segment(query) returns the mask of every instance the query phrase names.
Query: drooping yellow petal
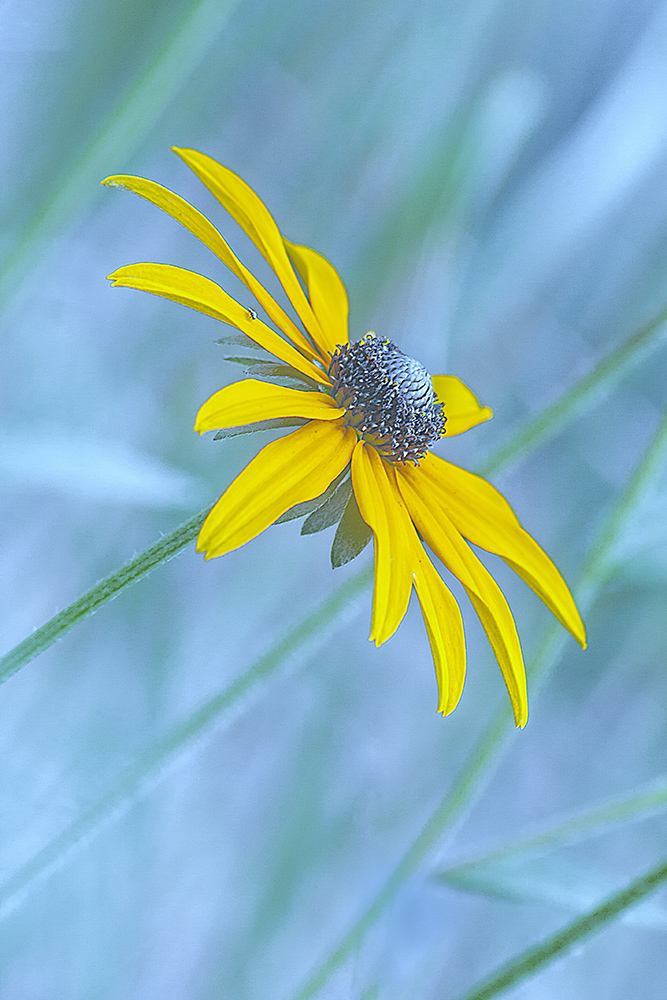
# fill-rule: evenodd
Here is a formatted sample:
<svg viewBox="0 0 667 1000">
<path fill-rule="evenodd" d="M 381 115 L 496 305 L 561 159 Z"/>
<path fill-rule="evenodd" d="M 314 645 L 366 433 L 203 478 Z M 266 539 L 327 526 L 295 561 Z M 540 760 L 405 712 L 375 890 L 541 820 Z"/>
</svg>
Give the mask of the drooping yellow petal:
<svg viewBox="0 0 667 1000">
<path fill-rule="evenodd" d="M 283 238 L 284 244 L 290 257 L 306 286 L 311 305 L 321 327 L 324 345 L 332 355 L 337 346 L 348 343 L 349 336 L 348 331 L 349 302 L 345 287 L 335 268 L 325 257 L 308 247 L 294 244 Z"/>
<path fill-rule="evenodd" d="M 208 559 L 220 556 L 239 547 L 258 535 L 295 504 L 318 497 L 349 463 L 356 438 L 355 433 L 340 422 L 314 420 L 293 432 L 265 446 L 231 484 L 207 516 L 198 536 L 197 551 L 205 552 Z"/>
<path fill-rule="evenodd" d="M 305 295 L 288 257 L 278 226 L 265 205 L 255 192 L 236 174 L 213 159 L 193 149 L 171 147 L 177 153 L 222 204 L 255 244 L 275 272 L 302 323 L 320 350 L 322 358 L 326 359 L 328 353 L 318 321 Z"/>
<path fill-rule="evenodd" d="M 120 268 L 108 276 L 115 286 L 129 287 L 149 292 L 180 303 L 236 327 L 265 349 L 304 374 L 324 384 L 331 382 L 329 377 L 258 318 L 253 318 L 249 310 L 238 303 L 216 283 L 197 273 L 171 265 L 155 263 L 139 263 Z"/>
<path fill-rule="evenodd" d="M 393 470 L 384 463 L 375 448 L 359 440 L 354 450 L 351 467 L 354 492 L 362 517 L 373 531 L 375 564 L 373 610 L 370 639 L 379 646 L 394 634 L 406 612 L 412 587 L 413 558 L 410 519 L 397 487 Z"/>
<path fill-rule="evenodd" d="M 345 410 L 336 406 L 335 401 L 325 393 L 302 391 L 254 379 L 245 379 L 224 388 L 211 396 L 201 407 L 196 418 L 194 430 L 200 434 L 206 431 L 229 428 L 264 420 L 285 417 L 297 417 L 331 421 L 343 416 Z"/>
<path fill-rule="evenodd" d="M 445 715 L 450 714 L 458 704 L 463 690 L 466 668 L 465 637 L 461 612 L 457 602 L 429 559 L 414 531 L 416 566 L 413 576 L 414 584 L 419 600 L 432 652 L 438 685 L 439 695 L 438 711 Z"/>
<path fill-rule="evenodd" d="M 528 717 L 527 686 L 522 652 L 512 613 L 500 588 L 448 518 L 446 512 L 428 492 L 416 488 L 416 481 L 405 473 L 408 465 L 398 468 L 397 475 L 400 490 L 405 500 L 413 522 L 424 539 L 443 563 L 464 585 L 477 612 L 501 669 L 513 708 L 516 726 L 524 727 Z"/>
<path fill-rule="evenodd" d="M 129 190 L 152 203 L 167 213 L 192 233 L 212 251 L 246 286 L 279 329 L 311 360 L 318 354 L 299 329 L 270 294 L 235 255 L 220 233 L 208 219 L 181 197 L 153 181 L 130 175 L 114 175 L 101 182 L 105 186 Z"/>
<path fill-rule="evenodd" d="M 522 526 L 508 502 L 499 491 L 484 479 L 444 460 L 432 454 L 427 454 L 418 469 L 406 468 L 406 474 L 419 488 L 423 494 L 436 497 L 460 533 L 472 543 L 500 556 L 520 575 L 581 645 L 586 646 L 585 628 L 570 591 L 556 566 L 533 538 Z"/>
<path fill-rule="evenodd" d="M 432 378 L 433 386 L 439 401 L 443 403 L 446 423 L 444 436 L 451 437 L 462 433 L 493 417 L 493 410 L 487 406 L 481 406 L 472 391 L 457 377 L 449 375 L 439 375 Z"/>
</svg>

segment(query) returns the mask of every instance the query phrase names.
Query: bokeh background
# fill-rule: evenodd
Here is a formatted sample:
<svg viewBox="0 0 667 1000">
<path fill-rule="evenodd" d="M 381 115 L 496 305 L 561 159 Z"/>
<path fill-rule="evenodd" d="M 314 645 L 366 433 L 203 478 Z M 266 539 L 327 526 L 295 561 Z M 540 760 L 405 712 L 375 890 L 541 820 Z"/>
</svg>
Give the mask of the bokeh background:
<svg viewBox="0 0 667 1000">
<path fill-rule="evenodd" d="M 352 337 L 375 328 L 436 372 L 456 373 L 495 411 L 495 420 L 438 449 L 469 469 L 482 469 L 516 433 L 667 307 L 667 5 L 657 0 L 394 0 L 355 2 L 240 0 L 5 0 L 0 7 L 0 288 L 1 652 L 9 649 L 79 594 L 216 497 L 266 438 L 252 435 L 218 443 L 191 433 L 195 411 L 207 396 L 239 374 L 221 359 L 216 321 L 138 292 L 109 289 L 104 276 L 122 264 L 154 259 L 201 271 L 248 300 L 216 261 L 170 218 L 128 194 L 98 187 L 99 179 L 118 171 L 148 176 L 178 191 L 211 217 L 248 264 L 269 280 L 249 245 L 168 146 L 200 148 L 241 174 L 267 202 L 288 239 L 314 246 L 334 262 L 350 290 Z M 293 642 L 289 632 L 353 580 L 373 554 L 334 572 L 329 567 L 330 532 L 301 539 L 298 521 L 274 527 L 248 546 L 208 565 L 190 547 L 74 630 L 0 688 L 0 998 L 214 1000 L 451 998 L 657 861 L 665 851 L 667 475 L 659 471 L 622 527 L 610 574 L 586 612 L 591 647 L 584 653 L 568 638 L 522 733 L 505 717 L 493 764 L 415 864 L 400 865 L 506 700 L 500 674 L 468 605 L 469 674 L 461 706 L 448 720 L 438 716 L 432 663 L 418 606 L 380 651 L 367 642 L 371 597 L 368 586 Z M 493 478 L 574 587 L 603 524 L 661 421 L 667 402 L 665 349 L 655 347 L 539 446 L 525 448 Z M 511 995 L 534 1000 L 665 996 L 667 907 L 659 894 L 573 954 L 515 988 Z M 537 854 L 522 843 L 536 830 L 557 829 L 562 817 L 648 790 L 653 793 L 592 831 Z M 528 660 L 546 649 L 550 613 L 504 565 L 488 558 L 513 607 Z M 265 676 L 237 700 L 219 696 L 287 635 Z M 506 842 L 517 846 L 508 861 L 447 870 Z M 349 945 L 313 993 L 308 978 L 346 939 Z"/>
</svg>

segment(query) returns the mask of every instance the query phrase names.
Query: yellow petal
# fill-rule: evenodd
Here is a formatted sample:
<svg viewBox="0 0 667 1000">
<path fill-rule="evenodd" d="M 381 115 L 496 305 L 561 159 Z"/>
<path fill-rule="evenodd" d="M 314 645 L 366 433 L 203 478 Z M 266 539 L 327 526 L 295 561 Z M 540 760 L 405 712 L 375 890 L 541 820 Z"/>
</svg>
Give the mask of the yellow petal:
<svg viewBox="0 0 667 1000">
<path fill-rule="evenodd" d="M 105 186 L 129 190 L 156 205 L 179 222 L 209 248 L 246 286 L 279 329 L 311 360 L 317 353 L 295 324 L 257 279 L 238 259 L 219 232 L 208 219 L 181 197 L 153 181 L 129 175 L 115 175 L 102 181 Z"/>
<path fill-rule="evenodd" d="M 307 299 L 287 255 L 278 227 L 266 206 L 250 187 L 237 175 L 210 157 L 195 150 L 172 147 L 221 203 L 254 243 L 275 272 L 301 321 L 319 349 L 323 360 L 328 355 L 319 324 Z"/>
<path fill-rule="evenodd" d="M 129 287 L 149 292 L 180 303 L 236 327 L 265 349 L 304 374 L 324 384 L 331 382 L 329 377 L 258 318 L 252 318 L 249 310 L 238 303 L 213 281 L 192 271 L 170 265 L 154 263 L 137 263 L 119 269 L 108 276 L 115 286 Z"/>
<path fill-rule="evenodd" d="M 462 617 L 458 603 L 437 572 L 415 534 L 415 544 L 416 567 L 413 577 L 432 651 L 439 691 L 438 711 L 445 715 L 451 713 L 459 702 L 464 684 L 466 668 L 465 638 Z"/>
<path fill-rule="evenodd" d="M 346 410 L 337 407 L 332 397 L 320 392 L 301 391 L 253 379 L 247 379 L 235 383 L 217 392 L 204 403 L 197 414 L 194 430 L 201 434 L 206 431 L 229 428 L 264 420 L 285 417 L 298 417 L 331 421 L 342 416 Z"/>
<path fill-rule="evenodd" d="M 407 465 L 398 469 L 398 482 L 412 519 L 420 534 L 442 562 L 464 585 L 477 612 L 501 669 L 512 705 L 517 726 L 524 727 L 528 717 L 527 686 L 522 652 L 512 613 L 502 592 L 494 579 L 475 555 L 448 518 L 446 512 L 427 490 L 423 490 L 421 482 L 406 474 Z"/>
<path fill-rule="evenodd" d="M 342 424 L 315 420 L 264 447 L 231 484 L 205 519 L 197 539 L 197 550 L 206 553 L 207 559 L 219 556 L 239 547 L 258 535 L 286 511 L 297 503 L 318 497 L 350 461 L 356 435 Z"/>
<path fill-rule="evenodd" d="M 425 484 L 419 488 L 423 495 L 437 496 L 439 504 L 445 508 L 449 517 L 461 534 L 474 544 L 501 556 L 525 581 L 582 646 L 586 646 L 585 628 L 568 587 L 554 563 L 527 531 L 523 528 L 510 505 L 498 490 L 482 478 L 429 453 L 421 462 L 419 469 L 409 469 L 406 474 L 413 480 Z"/>
<path fill-rule="evenodd" d="M 379 646 L 394 634 L 406 612 L 412 588 L 413 563 L 410 534 L 413 530 L 410 519 L 397 487 L 393 470 L 384 463 L 375 448 L 359 440 L 352 456 L 352 479 L 354 492 L 362 517 L 373 531 L 375 560 L 373 611 L 370 638 Z"/>
<path fill-rule="evenodd" d="M 311 305 L 321 327 L 324 345 L 332 355 L 338 345 L 346 344 L 349 338 L 348 331 L 349 301 L 345 287 L 335 268 L 325 257 L 308 247 L 297 245 L 283 239 L 284 244 L 290 257 L 306 286 Z"/>
<path fill-rule="evenodd" d="M 492 418 L 493 412 L 489 406 L 481 406 L 472 391 L 457 377 L 449 375 L 439 375 L 432 378 L 433 385 L 439 401 L 443 403 L 446 422 L 444 436 L 451 437 L 462 433 L 479 424 Z"/>
</svg>

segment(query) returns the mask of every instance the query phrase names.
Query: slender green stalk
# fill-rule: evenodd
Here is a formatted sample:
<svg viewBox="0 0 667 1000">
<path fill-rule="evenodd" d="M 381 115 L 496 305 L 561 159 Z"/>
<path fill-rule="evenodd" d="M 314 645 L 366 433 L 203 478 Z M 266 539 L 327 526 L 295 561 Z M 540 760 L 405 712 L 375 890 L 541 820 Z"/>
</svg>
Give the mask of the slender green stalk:
<svg viewBox="0 0 667 1000">
<path fill-rule="evenodd" d="M 499 756 L 504 742 L 513 734 L 511 713 L 504 701 L 468 756 L 465 765 L 445 796 L 401 859 L 368 908 L 344 936 L 336 947 L 293 996 L 293 1000 L 309 1000 L 323 988 L 331 977 L 358 948 L 369 930 L 391 903 L 406 882 L 415 872 L 445 831 L 450 830 L 473 799 L 475 791 L 490 772 L 495 759 Z"/>
<path fill-rule="evenodd" d="M 667 879 L 667 859 L 663 859 L 624 889 L 610 896 L 603 902 L 538 944 L 527 949 L 503 965 L 493 974 L 459 996 L 456 1000 L 490 1000 L 532 976 L 558 958 L 566 954 L 589 937 L 601 930 L 621 914 L 661 886 Z"/>
<path fill-rule="evenodd" d="M 367 909 L 345 935 L 340 942 L 294 995 L 294 1000 L 309 1000 L 316 995 L 340 966 L 358 948 L 366 933 L 393 900 L 406 881 L 419 867 L 436 843 L 440 843 L 444 834 L 452 831 L 481 794 L 491 777 L 496 763 L 513 734 L 510 725 L 509 710 L 503 701 L 478 739 L 453 784 Z M 581 595 L 577 604 L 584 609 L 589 608 L 604 582 L 608 554 L 614 547 L 628 517 L 654 475 L 661 469 L 667 447 L 667 414 L 625 489 L 610 511 L 583 570 L 576 592 Z M 528 670 L 533 697 L 538 693 L 556 664 L 566 640 L 561 626 L 552 626 L 539 646 Z"/>
<path fill-rule="evenodd" d="M 662 310 L 637 332 L 614 349 L 593 367 L 590 372 L 527 423 L 490 457 L 481 470 L 483 476 L 498 475 L 566 427 L 591 406 L 601 402 L 619 382 L 661 345 L 667 333 L 667 310 Z"/>
<path fill-rule="evenodd" d="M 580 585 L 585 597 L 594 593 L 601 583 L 613 573 L 616 567 L 615 557 L 618 543 L 624 528 L 635 510 L 640 506 L 645 495 L 650 489 L 655 478 L 667 465 L 667 414 L 666 414 L 629 483 L 612 508 L 596 540 L 592 546 L 586 561 Z"/>
<path fill-rule="evenodd" d="M 51 245 L 58 230 L 79 213 L 96 191 L 99 180 L 110 172 L 110 166 L 122 164 L 169 105 L 212 45 L 237 5 L 238 0 L 199 0 L 193 4 L 171 37 L 156 56 L 132 82 L 124 98 L 114 106 L 111 113 L 74 167 L 58 183 L 41 204 L 13 250 L 4 261 L 0 278 L 0 301 L 17 288 L 36 261 Z"/>
<path fill-rule="evenodd" d="M 555 824 L 550 825 L 531 835 L 510 841 L 495 849 L 467 857 L 439 872 L 437 877 L 445 881 L 459 877 L 508 859 L 520 859 L 537 856 L 605 834 L 629 823 L 639 822 L 667 811 L 667 777 L 656 782 L 652 782 L 640 791 L 610 800 L 575 813 Z"/>
<path fill-rule="evenodd" d="M 94 613 L 102 606 L 120 594 L 124 589 L 140 580 L 158 566 L 174 557 L 188 544 L 194 540 L 209 509 L 206 508 L 180 525 L 172 532 L 126 563 L 119 569 L 105 578 L 39 628 L 0 659 L 0 683 L 4 682 L 23 666 L 32 660 L 77 624 Z"/>
<path fill-rule="evenodd" d="M 0 886 L 0 919 L 7 916 L 19 906 L 27 895 L 50 875 L 58 870 L 95 836 L 120 817 L 139 799 L 150 791 L 165 775 L 171 766 L 209 734 L 231 720 L 267 678 L 296 660 L 319 649 L 336 628 L 356 609 L 357 598 L 365 591 L 372 577 L 372 571 L 370 567 L 346 580 L 330 597 L 293 627 L 232 684 L 209 700 L 198 710 L 173 728 L 130 767 L 109 791 Z"/>
</svg>

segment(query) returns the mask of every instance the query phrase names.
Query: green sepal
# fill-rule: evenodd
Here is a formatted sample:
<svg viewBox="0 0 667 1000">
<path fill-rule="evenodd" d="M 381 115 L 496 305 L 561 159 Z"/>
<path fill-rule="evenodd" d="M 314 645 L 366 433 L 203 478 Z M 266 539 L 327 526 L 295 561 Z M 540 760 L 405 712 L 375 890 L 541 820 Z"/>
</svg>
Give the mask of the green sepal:
<svg viewBox="0 0 667 1000">
<path fill-rule="evenodd" d="M 323 493 L 314 499 L 301 502 L 295 505 L 279 517 L 274 523 L 283 523 L 312 513 L 328 501 L 349 471 L 349 465 L 336 477 Z"/>
<path fill-rule="evenodd" d="M 251 369 L 257 366 L 272 364 L 270 356 L 258 357 L 231 355 L 224 354 L 224 358 L 225 362 L 242 365 L 247 370 Z"/>
<path fill-rule="evenodd" d="M 331 563 L 333 568 L 337 568 L 352 560 L 361 553 L 372 537 L 372 532 L 361 516 L 354 493 L 352 491 L 335 534 L 331 551 Z"/>
<path fill-rule="evenodd" d="M 302 526 L 300 534 L 304 535 L 319 532 L 340 521 L 352 492 L 351 479 L 344 479 L 335 489 L 327 500 L 307 517 Z"/>
<path fill-rule="evenodd" d="M 256 431 L 260 431 L 304 426 L 307 421 L 297 417 L 285 417 L 264 420 L 244 425 L 218 430 L 214 436 L 213 440 L 218 440 L 232 437 L 243 434 L 252 433 Z"/>
<path fill-rule="evenodd" d="M 229 363 L 243 365 L 245 375 L 291 388 L 304 389 L 311 391 L 317 391 L 320 387 L 318 383 L 289 365 L 274 362 L 269 355 L 262 357 L 239 356 L 226 354 L 224 360 Z"/>
<path fill-rule="evenodd" d="M 321 387 L 317 382 L 288 365 L 275 363 L 258 359 L 257 361 L 253 361 L 249 369 L 246 369 L 246 373 L 260 379 L 291 388 L 304 389 L 311 391 L 318 391 Z"/>
<path fill-rule="evenodd" d="M 231 347 L 240 348 L 244 350 L 261 351 L 266 354 L 265 349 L 258 344 L 245 334 L 238 332 L 230 332 L 230 333 L 216 339 L 215 343 L 227 348 Z"/>
</svg>

